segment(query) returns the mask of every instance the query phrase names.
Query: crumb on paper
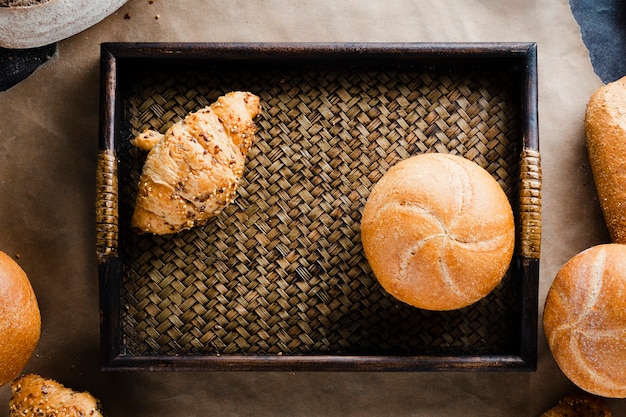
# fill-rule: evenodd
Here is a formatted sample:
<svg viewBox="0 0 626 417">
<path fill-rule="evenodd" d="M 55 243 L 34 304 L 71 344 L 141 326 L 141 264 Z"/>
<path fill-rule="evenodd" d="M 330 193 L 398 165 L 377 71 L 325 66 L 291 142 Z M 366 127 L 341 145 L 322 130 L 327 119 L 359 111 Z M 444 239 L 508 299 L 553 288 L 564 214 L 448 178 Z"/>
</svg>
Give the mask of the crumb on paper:
<svg viewBox="0 0 626 417">
<path fill-rule="evenodd" d="M 131 17 L 130 13 L 126 13 L 124 16 L 125 21 L 126 20 L 129 20 Z"/>
</svg>

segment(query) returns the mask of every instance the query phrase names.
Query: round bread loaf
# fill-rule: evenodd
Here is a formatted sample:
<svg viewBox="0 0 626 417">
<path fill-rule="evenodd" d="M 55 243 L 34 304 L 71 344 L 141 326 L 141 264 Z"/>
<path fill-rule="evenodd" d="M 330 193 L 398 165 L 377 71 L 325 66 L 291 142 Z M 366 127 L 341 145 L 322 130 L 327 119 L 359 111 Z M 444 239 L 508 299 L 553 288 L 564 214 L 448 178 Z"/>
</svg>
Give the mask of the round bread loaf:
<svg viewBox="0 0 626 417">
<path fill-rule="evenodd" d="M 0 387 L 12 381 L 22 370 L 30 358 L 39 339 L 41 323 L 40 312 L 34 291 L 27 276 L 20 266 L 9 256 L 0 251 Z"/>
<path fill-rule="evenodd" d="M 451 310 L 465 307 L 483 298 L 495 288 L 507 271 L 512 257 L 515 241 L 515 228 L 511 206 L 501 186 L 488 172 L 477 164 L 460 156 L 435 153 L 428 153 L 411 157 L 392 167 L 375 185 L 364 208 L 361 227 L 362 242 L 365 254 L 374 274 L 384 289 L 394 297 L 410 305 L 427 310 Z"/>
<path fill-rule="evenodd" d="M 615 398 L 626 398 L 626 245 L 618 244 L 605 244 L 592 247 L 576 255 L 565 264 L 556 275 L 546 298 L 543 322 L 544 330 L 549 346 L 556 361 L 563 373 L 580 388 L 594 395 Z"/>
</svg>

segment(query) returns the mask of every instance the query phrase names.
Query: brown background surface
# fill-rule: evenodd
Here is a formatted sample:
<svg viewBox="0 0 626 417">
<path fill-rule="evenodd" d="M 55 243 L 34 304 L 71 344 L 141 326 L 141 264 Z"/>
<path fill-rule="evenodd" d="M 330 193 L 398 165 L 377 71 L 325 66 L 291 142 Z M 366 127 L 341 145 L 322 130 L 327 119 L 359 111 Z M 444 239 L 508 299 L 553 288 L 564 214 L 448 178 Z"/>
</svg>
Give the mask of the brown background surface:
<svg viewBox="0 0 626 417">
<path fill-rule="evenodd" d="M 538 43 L 540 144 L 543 168 L 543 235 L 539 299 L 540 312 L 553 277 L 565 261 L 585 248 L 608 241 L 589 168 L 582 125 L 585 104 L 591 92 L 601 84 L 592 68 L 578 28 L 565 0 L 531 1 L 472 0 L 415 1 L 405 0 L 370 1 L 202 0 L 132 0 L 99 24 L 58 44 L 57 54 L 24 81 L 0 95 L 0 249 L 16 257 L 28 274 L 39 299 L 43 320 L 41 340 L 25 371 L 39 373 L 77 389 L 88 390 L 101 399 L 107 416 L 291 416 L 444 416 L 536 416 L 575 389 L 555 365 L 540 327 L 537 372 L 457 373 L 310 373 L 303 372 L 179 373 L 106 373 L 99 370 L 98 280 L 95 253 L 94 203 L 99 101 L 99 46 L 104 41 L 250 41 L 383 42 L 532 41 Z M 8 415 L 9 387 L 0 387 L 0 416 Z M 626 401 L 609 400 L 614 415 L 626 415 Z"/>
</svg>

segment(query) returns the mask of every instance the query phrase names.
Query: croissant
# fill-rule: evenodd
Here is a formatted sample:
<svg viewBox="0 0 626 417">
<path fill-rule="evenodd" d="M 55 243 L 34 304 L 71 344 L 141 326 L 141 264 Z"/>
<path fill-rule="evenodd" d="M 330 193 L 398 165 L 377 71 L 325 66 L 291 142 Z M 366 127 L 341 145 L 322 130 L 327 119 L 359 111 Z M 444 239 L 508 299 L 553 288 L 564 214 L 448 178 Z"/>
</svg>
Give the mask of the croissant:
<svg viewBox="0 0 626 417">
<path fill-rule="evenodd" d="M 256 126 L 253 120 L 260 110 L 260 99 L 250 92 L 231 92 L 219 98 L 213 104 L 189 115 L 173 125 L 163 134 L 147 129 L 131 141 L 136 147 L 149 151 L 139 182 L 136 202 L 131 221 L 132 227 L 140 233 L 170 234 L 204 224 L 219 213 L 234 200 L 239 182 L 244 170 L 246 156 L 255 139 Z"/>
<path fill-rule="evenodd" d="M 35 416 L 74 417 L 102 417 L 99 401 L 88 392 L 79 392 L 66 387 L 52 379 L 47 379 L 35 374 L 29 374 L 14 380 L 11 384 L 12 394 L 9 405 L 9 417 Z"/>
<path fill-rule="evenodd" d="M 611 412 L 606 403 L 601 397 L 599 397 L 584 393 L 570 394 L 564 398 L 555 406 L 543 413 L 540 417 L 611 417 Z"/>
</svg>

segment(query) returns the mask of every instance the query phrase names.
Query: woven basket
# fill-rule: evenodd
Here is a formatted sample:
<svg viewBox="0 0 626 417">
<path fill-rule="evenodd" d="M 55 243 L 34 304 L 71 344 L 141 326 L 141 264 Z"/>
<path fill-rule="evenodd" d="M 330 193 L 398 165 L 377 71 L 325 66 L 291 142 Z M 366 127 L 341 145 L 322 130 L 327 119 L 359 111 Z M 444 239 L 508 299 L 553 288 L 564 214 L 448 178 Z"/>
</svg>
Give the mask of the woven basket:
<svg viewBox="0 0 626 417">
<path fill-rule="evenodd" d="M 468 309 L 444 313 L 423 312 L 397 302 L 379 287 L 363 255 L 359 232 L 361 212 L 372 186 L 394 163 L 420 152 L 451 152 L 473 159 L 496 177 L 512 200 L 517 178 L 517 109 L 504 87 L 513 83 L 503 74 L 441 74 L 424 72 L 355 72 L 320 70 L 284 75 L 233 74 L 225 80 L 223 73 L 193 72 L 146 73 L 139 77 L 126 103 L 132 135 L 148 127 L 162 131 L 188 113 L 211 103 L 221 94 L 244 87 L 237 80 L 246 80 L 246 87 L 261 97 L 262 111 L 257 120 L 259 137 L 251 151 L 236 201 L 206 227 L 167 237 L 138 236 L 129 231 L 121 234 L 122 264 L 123 343 L 130 354 L 152 355 L 185 354 L 236 354 L 383 353 L 403 354 L 425 352 L 445 354 L 506 351 L 511 338 L 515 289 L 507 278 L 489 297 Z M 128 223 L 145 154 L 129 146 L 123 146 L 121 158 L 121 230 L 130 231 Z"/>
<path fill-rule="evenodd" d="M 99 176 L 98 251 L 101 262 L 112 255 L 119 260 L 119 354 L 129 357 L 170 357 L 349 356 L 451 356 L 508 355 L 520 345 L 521 286 L 514 264 L 496 289 L 484 299 L 460 311 L 436 312 L 415 309 L 394 299 L 379 286 L 363 254 L 360 238 L 360 217 L 371 188 L 391 166 L 411 155 L 427 152 L 455 153 L 476 162 L 495 177 L 510 199 L 518 225 L 516 255 L 539 259 L 541 179 L 538 151 L 523 148 L 518 73 L 507 68 L 440 68 L 406 65 L 389 68 L 343 65 L 269 65 L 245 66 L 167 66 L 131 73 L 119 98 L 123 112 L 118 149 L 101 152 L 99 169 L 110 173 Z M 221 95 L 233 90 L 246 90 L 260 96 L 262 109 L 256 120 L 258 129 L 234 203 L 206 225 L 174 235 L 163 236 L 137 235 L 129 225 L 145 153 L 131 146 L 128 139 L 148 127 L 162 132 L 189 113 L 209 104 Z"/>
</svg>

